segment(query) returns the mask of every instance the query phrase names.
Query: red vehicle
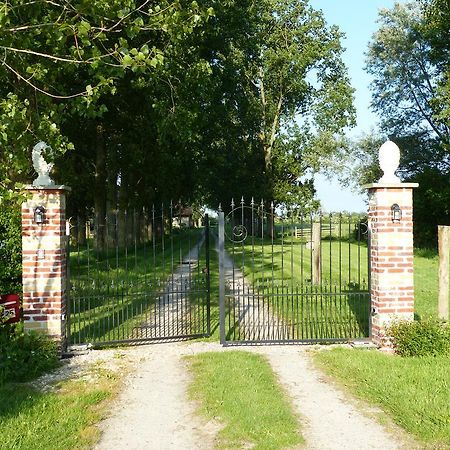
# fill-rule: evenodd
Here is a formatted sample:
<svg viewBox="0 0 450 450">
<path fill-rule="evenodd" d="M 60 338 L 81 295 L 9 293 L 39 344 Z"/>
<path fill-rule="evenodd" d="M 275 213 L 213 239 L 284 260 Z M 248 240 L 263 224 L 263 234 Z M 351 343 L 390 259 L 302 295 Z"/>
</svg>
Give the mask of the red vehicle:
<svg viewBox="0 0 450 450">
<path fill-rule="evenodd" d="M 0 305 L 3 309 L 1 313 L 3 317 L 7 319 L 5 323 L 8 324 L 19 322 L 20 318 L 20 299 L 18 295 L 14 294 L 8 294 L 0 296 Z"/>
</svg>

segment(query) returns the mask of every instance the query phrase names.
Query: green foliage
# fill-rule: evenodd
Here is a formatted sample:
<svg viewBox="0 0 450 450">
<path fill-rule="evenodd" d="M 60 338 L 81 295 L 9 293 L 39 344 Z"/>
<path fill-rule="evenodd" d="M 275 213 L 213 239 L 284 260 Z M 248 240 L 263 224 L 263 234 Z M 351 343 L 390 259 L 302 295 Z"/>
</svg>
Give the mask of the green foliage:
<svg viewBox="0 0 450 450">
<path fill-rule="evenodd" d="M 425 356 L 450 355 L 450 328 L 446 325 L 440 322 L 435 321 L 431 319 L 426 320 L 409 322 L 406 321 L 393 323 L 387 330 L 387 334 L 393 338 L 393 342 L 396 353 L 404 357 L 419 356 Z"/>
<path fill-rule="evenodd" d="M 349 155 L 343 154 L 345 163 L 338 167 L 344 175 L 339 176 L 344 183 L 353 180 L 359 185 L 375 181 L 380 177 L 377 150 L 387 136 L 401 148 L 401 157 L 399 173 L 403 181 L 420 182 L 414 196 L 415 245 L 423 247 L 435 247 L 437 240 L 437 225 L 450 224 L 450 142 L 448 82 L 449 78 L 449 56 L 448 32 L 450 21 L 447 0 L 429 0 L 421 2 L 396 3 L 391 9 L 381 9 L 379 15 L 379 28 L 369 44 L 366 69 L 374 80 L 371 85 L 372 95 L 372 106 L 380 118 L 380 129 L 353 142 Z"/>
<path fill-rule="evenodd" d="M 22 253 L 21 220 L 20 209 L 15 203 L 9 202 L 0 202 L 0 294 L 6 294 L 13 293 L 21 295 L 22 289 L 21 284 L 22 266 Z"/>
<path fill-rule="evenodd" d="M 15 327 L 9 326 L 0 326 L 0 385 L 8 381 L 17 382 L 28 381 L 56 367 L 58 363 L 58 353 L 56 343 L 44 335 L 35 333 L 25 333 L 20 326 Z"/>
<path fill-rule="evenodd" d="M 450 225 L 450 173 L 443 173 L 437 169 L 427 168 L 421 172 L 411 177 L 411 181 L 419 183 L 419 187 L 415 190 L 414 197 L 414 208 L 413 212 L 414 220 L 414 243 L 416 247 L 437 249 L 437 225 Z"/>
<path fill-rule="evenodd" d="M 346 69 L 342 62 L 341 32 L 335 27 L 328 27 L 321 12 L 313 10 L 306 1 L 294 2 L 287 0 L 266 0 L 255 3 L 247 1 L 214 5 L 215 13 L 214 26 L 206 30 L 206 34 L 215 47 L 210 48 L 213 58 L 211 65 L 212 74 L 204 91 L 207 115 L 199 114 L 199 125 L 204 147 L 209 149 L 202 162 L 203 171 L 209 191 L 205 192 L 208 202 L 214 206 L 220 202 L 226 207 L 232 197 L 256 197 L 273 199 L 280 203 L 311 207 L 314 193 L 313 183 L 304 175 L 323 166 L 335 149 L 334 143 L 346 127 L 353 125 L 352 91 Z"/>
<path fill-rule="evenodd" d="M 215 0 L 140 2 L 136 0 L 81 2 L 69 2 L 70 7 L 56 2 L 31 2 L 20 0 L 13 4 L 0 0 L 0 48 L 4 55 L 0 73 L 0 142 L 4 150 L 0 156 L 2 186 L 0 197 L 12 191 L 17 183 L 29 182 L 33 175 L 29 164 L 31 147 L 42 138 L 54 149 L 52 157 L 56 162 L 55 180 L 78 188 L 71 193 L 69 215 L 86 214 L 86 209 L 94 207 L 101 217 L 117 203 L 129 207 L 176 198 L 216 206 L 238 196 L 269 198 L 284 203 L 316 206 L 312 178 L 305 180 L 304 175 L 321 167 L 335 150 L 334 141 L 355 121 L 350 82 L 342 59 L 341 32 L 335 27 L 328 27 L 321 12 L 311 8 L 307 1 L 276 0 L 225 2 Z"/>
<path fill-rule="evenodd" d="M 0 46 L 3 56 L 0 72 L 0 141 L 2 148 L 0 156 L 0 198 L 9 194 L 17 182 L 29 182 L 33 174 L 30 168 L 31 147 L 39 140 L 45 140 L 53 149 L 53 159 L 62 159 L 67 150 L 76 149 L 82 158 L 85 175 L 94 176 L 92 165 L 92 130 L 103 123 L 102 119 L 115 102 L 123 107 L 132 96 L 133 84 L 138 80 L 143 84 L 154 84 L 155 79 L 169 78 L 164 67 L 168 59 L 175 58 L 181 66 L 184 59 L 179 59 L 180 45 L 193 30 L 202 25 L 213 13 L 212 8 L 202 8 L 195 2 L 168 1 L 142 3 L 134 0 L 61 3 L 55 2 L 31 2 L 19 0 L 15 2 L 0 1 Z M 59 162 L 59 171 L 65 170 L 64 183 L 72 181 L 71 173 L 78 174 L 77 184 L 82 184 L 80 170 L 72 164 L 70 171 Z M 123 116 L 117 115 L 118 120 L 112 122 L 112 129 L 123 131 Z M 135 112 L 129 124 L 141 125 L 136 118 L 138 109 L 130 100 L 129 105 Z M 83 148 L 89 142 L 89 153 Z M 123 111 L 126 117 L 129 111 Z"/>
</svg>

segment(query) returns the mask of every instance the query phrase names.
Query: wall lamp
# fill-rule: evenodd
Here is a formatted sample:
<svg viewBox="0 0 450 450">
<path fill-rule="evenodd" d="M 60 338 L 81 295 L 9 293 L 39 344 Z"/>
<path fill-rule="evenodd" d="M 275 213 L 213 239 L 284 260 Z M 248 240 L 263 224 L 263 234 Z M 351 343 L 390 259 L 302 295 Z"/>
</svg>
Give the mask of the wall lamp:
<svg viewBox="0 0 450 450">
<path fill-rule="evenodd" d="M 401 221 L 402 215 L 402 211 L 398 204 L 394 203 L 391 207 L 392 222 L 397 223 L 398 223 Z"/>
<path fill-rule="evenodd" d="M 45 213 L 47 212 L 43 206 L 37 206 L 34 211 L 34 220 L 35 224 L 42 225 L 44 224 L 46 217 Z"/>
</svg>

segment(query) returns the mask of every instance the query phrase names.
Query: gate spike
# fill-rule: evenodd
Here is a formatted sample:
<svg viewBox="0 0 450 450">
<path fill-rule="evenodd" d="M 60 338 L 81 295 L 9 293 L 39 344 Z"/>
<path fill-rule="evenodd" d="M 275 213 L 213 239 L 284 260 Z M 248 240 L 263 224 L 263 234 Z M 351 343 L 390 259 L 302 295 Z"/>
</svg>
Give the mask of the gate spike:
<svg viewBox="0 0 450 450">
<path fill-rule="evenodd" d="M 252 196 L 251 201 L 251 206 L 253 207 L 255 203 L 254 204 L 254 199 Z"/>
<path fill-rule="evenodd" d="M 231 208 L 233 209 L 235 205 L 234 200 L 233 198 L 231 201 Z"/>
<path fill-rule="evenodd" d="M 219 203 L 218 210 L 220 212 L 222 212 L 222 208 L 221 203 Z"/>
<path fill-rule="evenodd" d="M 244 203 L 244 198 L 242 195 L 241 200 L 241 205 L 244 206 L 245 202 Z"/>
</svg>

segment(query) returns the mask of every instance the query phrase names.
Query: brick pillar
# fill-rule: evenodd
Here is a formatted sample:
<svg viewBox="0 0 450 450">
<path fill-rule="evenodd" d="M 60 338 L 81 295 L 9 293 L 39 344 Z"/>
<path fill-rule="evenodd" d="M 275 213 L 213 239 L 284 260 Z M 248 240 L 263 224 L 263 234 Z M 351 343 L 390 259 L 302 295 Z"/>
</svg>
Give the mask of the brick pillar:
<svg viewBox="0 0 450 450">
<path fill-rule="evenodd" d="M 389 339 L 386 335 L 386 327 L 394 320 L 413 320 L 414 314 L 413 246 L 413 239 L 412 196 L 413 188 L 419 185 L 415 183 L 377 183 L 364 186 L 369 190 L 369 227 L 371 235 L 370 260 L 371 274 L 371 294 L 372 310 L 371 335 L 374 343 L 383 347 L 389 346 Z M 397 222 L 393 221 L 391 207 L 397 203 L 401 209 L 402 215 L 401 220 Z"/>
<path fill-rule="evenodd" d="M 30 197 L 22 206 L 22 235 L 23 257 L 23 299 L 24 321 L 25 330 L 33 330 L 43 332 L 64 344 L 65 328 L 66 272 L 66 256 L 65 199 L 65 193 L 69 188 L 62 186 L 34 187 L 27 188 Z M 34 218 L 35 209 L 39 206 L 45 207 L 45 222 L 40 225 L 35 223 Z"/>
</svg>

